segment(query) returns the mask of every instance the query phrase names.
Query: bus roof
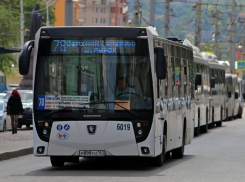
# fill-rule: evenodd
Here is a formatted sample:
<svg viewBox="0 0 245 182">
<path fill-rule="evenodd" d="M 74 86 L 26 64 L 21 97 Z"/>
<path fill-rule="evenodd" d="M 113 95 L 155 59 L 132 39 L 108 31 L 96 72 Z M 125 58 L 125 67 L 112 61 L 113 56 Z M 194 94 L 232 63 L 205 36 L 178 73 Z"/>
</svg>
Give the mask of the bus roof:
<svg viewBox="0 0 245 182">
<path fill-rule="evenodd" d="M 135 38 L 138 36 L 147 36 L 147 32 L 146 30 L 150 31 L 153 36 L 158 36 L 157 32 L 155 31 L 153 27 L 121 27 L 117 26 L 117 27 L 106 26 L 102 27 L 94 26 L 64 26 L 60 27 L 41 27 L 37 32 L 35 37 L 37 40 L 40 36 L 52 38 L 76 37 L 130 37 Z"/>
</svg>

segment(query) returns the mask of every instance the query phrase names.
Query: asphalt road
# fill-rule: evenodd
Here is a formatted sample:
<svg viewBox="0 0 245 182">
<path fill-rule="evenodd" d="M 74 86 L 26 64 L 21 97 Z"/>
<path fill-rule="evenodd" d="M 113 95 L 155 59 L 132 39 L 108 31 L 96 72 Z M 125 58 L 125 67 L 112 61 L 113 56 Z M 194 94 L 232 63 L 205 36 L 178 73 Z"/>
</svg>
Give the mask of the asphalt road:
<svg viewBox="0 0 245 182">
<path fill-rule="evenodd" d="M 168 181 L 184 182 L 188 181 L 193 182 L 204 182 L 219 181 L 223 182 L 232 181 L 232 182 L 245 181 L 245 119 L 238 119 L 228 122 L 223 122 L 223 126 L 209 130 L 208 133 L 201 135 L 193 139 L 192 143 L 185 148 L 185 155 L 183 159 L 168 159 L 162 167 L 153 167 L 150 165 L 148 160 L 130 159 L 103 159 L 81 159 L 79 164 L 66 163 L 64 167 L 60 168 L 53 168 L 50 163 L 49 158 L 43 157 L 38 158 L 30 155 L 3 161 L 0 161 L 0 182 L 11 181 L 51 181 L 53 182 L 58 181 L 62 182 L 67 181 L 90 181 L 106 182 L 110 181 L 115 182 L 125 181 L 140 182 L 144 181 L 151 182 L 159 181 L 170 182 Z"/>
</svg>

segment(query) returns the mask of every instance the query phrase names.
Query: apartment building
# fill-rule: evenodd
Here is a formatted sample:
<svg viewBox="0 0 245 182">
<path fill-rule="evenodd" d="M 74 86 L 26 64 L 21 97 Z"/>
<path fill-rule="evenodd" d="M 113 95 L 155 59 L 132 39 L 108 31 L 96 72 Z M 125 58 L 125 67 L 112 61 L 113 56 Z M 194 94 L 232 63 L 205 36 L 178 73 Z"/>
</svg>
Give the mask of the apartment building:
<svg viewBox="0 0 245 182">
<path fill-rule="evenodd" d="M 121 26 L 125 24 L 127 24 L 128 18 L 128 7 L 127 0 L 73 0 L 73 25 L 76 26 Z M 55 7 L 55 16 L 56 20 L 54 26 L 64 26 L 65 24 L 65 1 L 67 0 L 57 0 L 54 5 Z"/>
</svg>

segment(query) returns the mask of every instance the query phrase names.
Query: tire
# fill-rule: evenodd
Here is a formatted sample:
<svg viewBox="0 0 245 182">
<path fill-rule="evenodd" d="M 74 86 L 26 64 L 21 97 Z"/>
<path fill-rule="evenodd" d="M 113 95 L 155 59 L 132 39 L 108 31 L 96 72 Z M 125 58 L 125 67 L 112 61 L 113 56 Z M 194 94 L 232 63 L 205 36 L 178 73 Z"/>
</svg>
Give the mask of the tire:
<svg viewBox="0 0 245 182">
<path fill-rule="evenodd" d="M 209 125 L 209 129 L 215 128 L 214 127 L 214 110 L 212 108 L 212 120 L 210 124 Z"/>
<path fill-rule="evenodd" d="M 242 109 L 239 105 L 239 111 L 237 117 L 238 118 L 242 118 Z"/>
<path fill-rule="evenodd" d="M 20 128 L 23 126 L 20 124 L 19 123 L 17 127 Z"/>
<path fill-rule="evenodd" d="M 195 127 L 194 130 L 194 136 L 198 136 L 200 133 L 200 118 L 198 118 L 198 127 Z"/>
<path fill-rule="evenodd" d="M 208 115 L 206 110 L 206 125 L 202 126 L 201 129 L 202 133 L 207 133 L 208 129 Z"/>
<path fill-rule="evenodd" d="M 166 149 L 165 151 L 166 147 L 166 137 L 167 136 L 163 135 L 163 140 L 162 149 L 162 153 L 154 158 L 153 157 L 153 162 L 154 166 L 161 167 L 162 166 L 164 161 L 165 161 L 166 155 Z"/>
<path fill-rule="evenodd" d="M 3 128 L 2 132 L 5 132 L 6 130 L 6 121 L 5 120 L 3 124 Z"/>
<path fill-rule="evenodd" d="M 183 130 L 183 133 L 182 146 L 181 146 L 178 148 L 177 148 L 172 151 L 172 156 L 173 158 L 177 158 L 178 159 L 183 158 L 184 154 L 184 148 L 185 150 L 184 141 L 185 133 Z"/>
<path fill-rule="evenodd" d="M 30 124 L 26 124 L 26 127 L 30 128 Z"/>
<path fill-rule="evenodd" d="M 228 108 L 226 111 L 226 120 L 224 121 L 229 121 L 228 112 Z"/>
<path fill-rule="evenodd" d="M 216 126 L 222 127 L 220 126 L 222 126 L 222 109 L 221 112 L 221 119 L 220 117 L 221 120 L 217 122 L 216 121 Z"/>
<path fill-rule="evenodd" d="M 64 166 L 64 162 L 65 163 L 62 157 L 52 156 L 50 156 L 50 161 L 52 166 L 55 167 L 60 167 Z"/>
<path fill-rule="evenodd" d="M 198 122 L 198 127 L 195 127 L 194 130 L 194 136 L 198 136 L 200 133 L 200 124 Z"/>
</svg>

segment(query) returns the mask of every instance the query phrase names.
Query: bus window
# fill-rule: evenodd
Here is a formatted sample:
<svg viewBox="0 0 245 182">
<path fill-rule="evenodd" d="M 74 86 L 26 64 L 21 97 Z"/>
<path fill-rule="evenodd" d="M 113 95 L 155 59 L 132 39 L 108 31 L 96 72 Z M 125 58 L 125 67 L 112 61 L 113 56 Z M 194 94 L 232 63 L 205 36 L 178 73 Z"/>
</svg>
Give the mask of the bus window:
<svg viewBox="0 0 245 182">
<path fill-rule="evenodd" d="M 183 59 L 186 59 L 186 49 L 185 48 L 181 48 L 181 55 Z"/>
<path fill-rule="evenodd" d="M 180 97 L 181 91 L 181 60 L 179 58 L 175 58 L 175 85 L 176 93 L 175 91 L 176 97 Z"/>
<path fill-rule="evenodd" d="M 181 52 L 180 47 L 176 46 L 176 57 L 180 58 L 181 56 Z"/>
</svg>

